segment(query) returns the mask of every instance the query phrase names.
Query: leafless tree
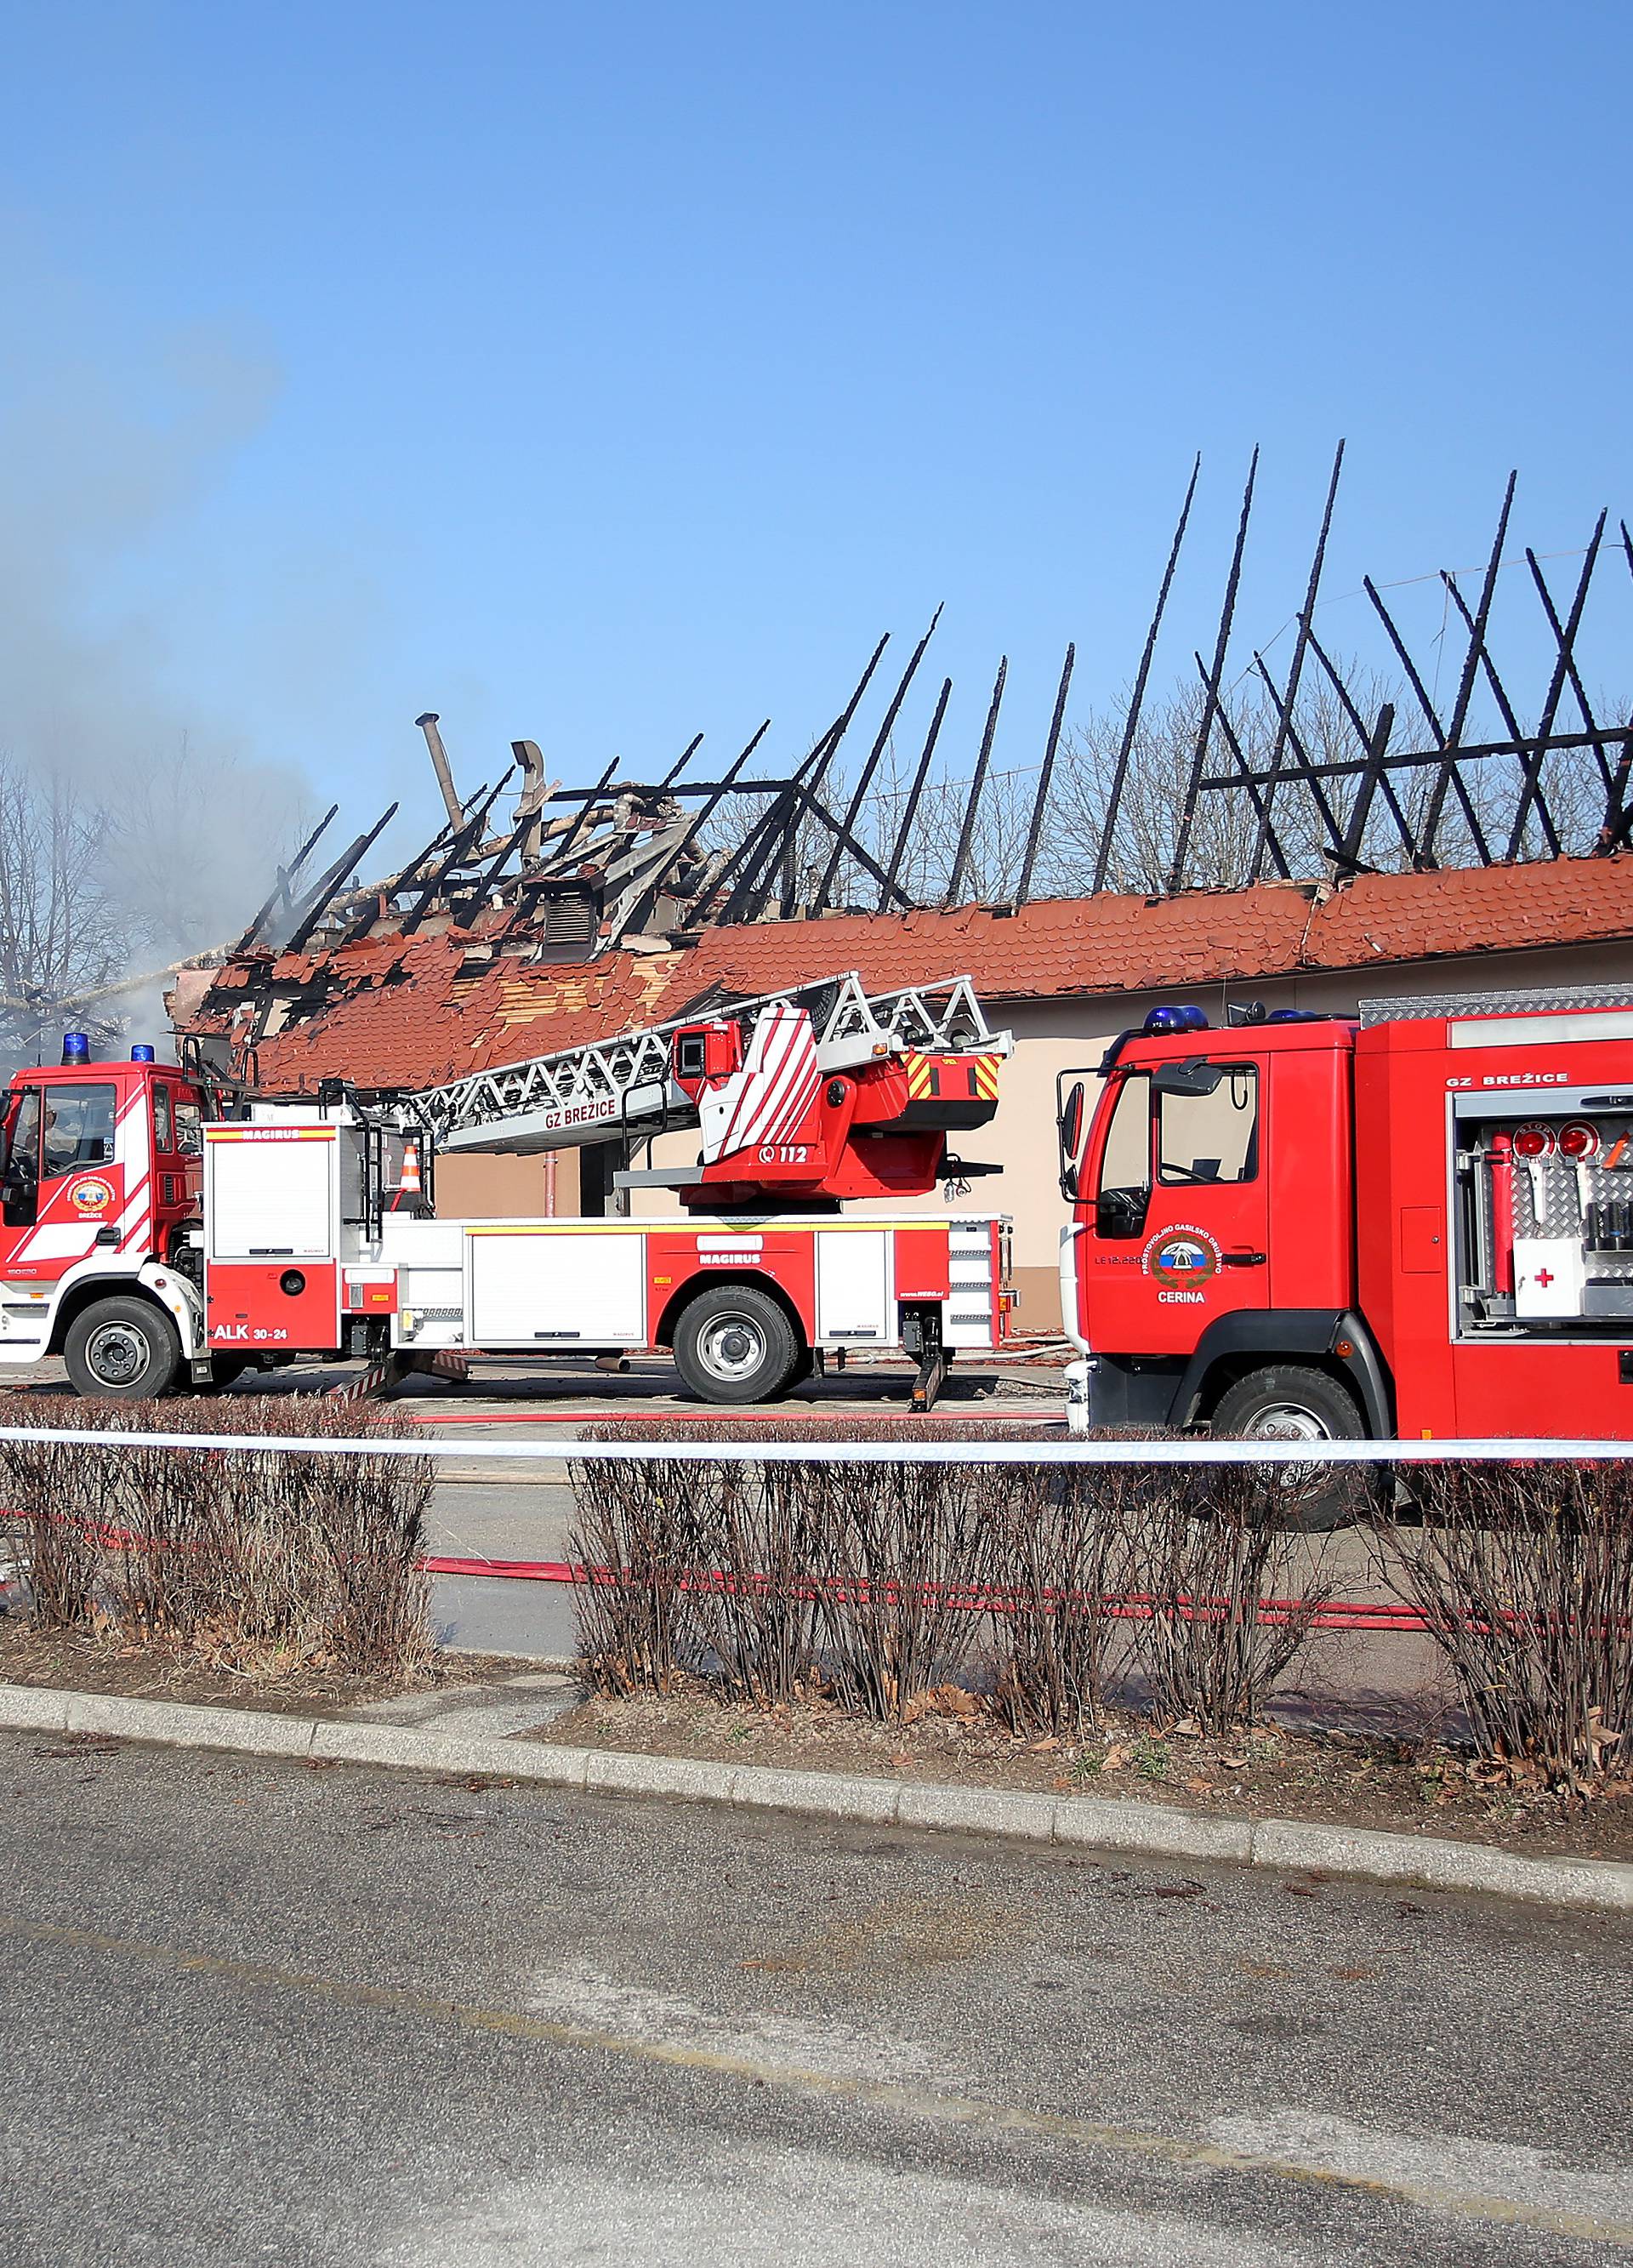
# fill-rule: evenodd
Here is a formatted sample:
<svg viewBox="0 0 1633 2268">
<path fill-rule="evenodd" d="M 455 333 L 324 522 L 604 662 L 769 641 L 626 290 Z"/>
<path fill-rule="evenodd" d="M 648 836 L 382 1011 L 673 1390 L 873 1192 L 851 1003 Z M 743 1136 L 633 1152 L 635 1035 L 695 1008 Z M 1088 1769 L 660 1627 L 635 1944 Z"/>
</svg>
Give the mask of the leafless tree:
<svg viewBox="0 0 1633 2268">
<path fill-rule="evenodd" d="M 124 966 L 129 939 L 108 887 L 109 815 L 60 775 L 35 770 L 0 755 L 0 1058 L 8 1068 L 33 1056 L 56 1004 L 78 998 L 113 980 Z"/>
<path fill-rule="evenodd" d="M 253 887 L 272 870 L 291 826 L 286 802 L 255 800 L 264 780 L 225 778 L 218 762 L 208 782 L 184 738 L 172 752 L 152 761 L 124 766 L 99 797 L 70 773 L 0 751 L 0 1072 L 33 1060 L 72 1023 L 102 1043 L 123 1035 L 129 1013 L 139 1013 L 156 1035 L 162 1021 L 158 984 L 133 988 L 131 980 L 182 954 L 217 945 L 242 920 L 241 908 Z M 208 836 L 210 799 L 233 805 L 234 833 L 224 850 L 220 825 Z"/>
</svg>

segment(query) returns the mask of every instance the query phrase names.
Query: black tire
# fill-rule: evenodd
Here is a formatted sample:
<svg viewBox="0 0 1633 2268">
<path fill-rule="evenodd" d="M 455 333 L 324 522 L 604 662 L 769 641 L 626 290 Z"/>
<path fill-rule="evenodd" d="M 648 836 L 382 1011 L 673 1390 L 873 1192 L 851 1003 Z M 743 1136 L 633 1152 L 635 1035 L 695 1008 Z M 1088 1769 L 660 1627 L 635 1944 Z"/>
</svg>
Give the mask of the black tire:
<svg viewBox="0 0 1633 2268">
<path fill-rule="evenodd" d="M 135 1401 L 156 1399 L 171 1391 L 181 1366 L 180 1338 L 168 1315 L 154 1303 L 128 1295 L 101 1300 L 82 1310 L 68 1329 L 63 1354 L 70 1384 L 83 1396 Z"/>
<path fill-rule="evenodd" d="M 682 1311 L 674 1333 L 673 1351 L 676 1366 L 688 1390 L 697 1398 L 719 1403 L 746 1404 L 776 1397 L 793 1378 L 801 1352 L 798 1337 L 785 1311 L 773 1297 L 753 1286 L 723 1283 L 695 1294 Z"/>
<path fill-rule="evenodd" d="M 1366 1427 L 1358 1403 L 1341 1381 L 1307 1365 L 1277 1364 L 1251 1372 L 1226 1389 L 1213 1411 L 1210 1426 L 1215 1434 L 1243 1438 L 1349 1440 L 1365 1438 Z M 1262 1517 L 1269 1525 L 1303 1533 L 1328 1533 L 1352 1523 L 1366 1506 L 1372 1484 L 1368 1468 L 1348 1466 L 1265 1466 Z"/>
</svg>

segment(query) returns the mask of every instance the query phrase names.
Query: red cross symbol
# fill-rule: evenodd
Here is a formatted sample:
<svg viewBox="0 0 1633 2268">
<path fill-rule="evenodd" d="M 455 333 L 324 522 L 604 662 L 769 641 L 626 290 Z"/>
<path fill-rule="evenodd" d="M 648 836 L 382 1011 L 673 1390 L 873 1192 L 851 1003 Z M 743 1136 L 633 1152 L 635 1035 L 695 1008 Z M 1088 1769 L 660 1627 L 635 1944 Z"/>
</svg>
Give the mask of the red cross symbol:
<svg viewBox="0 0 1633 2268">
<path fill-rule="evenodd" d="M 1540 1287 L 1548 1288 L 1555 1279 L 1554 1273 L 1546 1267 L 1538 1271 L 1535 1279 Z"/>
</svg>

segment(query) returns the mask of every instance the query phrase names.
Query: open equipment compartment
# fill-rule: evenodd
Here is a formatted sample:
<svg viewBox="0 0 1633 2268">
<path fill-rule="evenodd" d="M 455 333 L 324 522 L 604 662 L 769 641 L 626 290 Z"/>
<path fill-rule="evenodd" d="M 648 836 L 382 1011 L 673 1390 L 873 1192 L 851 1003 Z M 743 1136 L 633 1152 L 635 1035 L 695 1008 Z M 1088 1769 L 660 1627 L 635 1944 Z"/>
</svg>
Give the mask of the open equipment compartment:
<svg viewBox="0 0 1633 2268">
<path fill-rule="evenodd" d="M 1464 1338 L 1619 1335 L 1633 1317 L 1633 1091 L 1579 1088 L 1460 1093 L 1452 1097 L 1456 1269 L 1454 1334 Z"/>
</svg>

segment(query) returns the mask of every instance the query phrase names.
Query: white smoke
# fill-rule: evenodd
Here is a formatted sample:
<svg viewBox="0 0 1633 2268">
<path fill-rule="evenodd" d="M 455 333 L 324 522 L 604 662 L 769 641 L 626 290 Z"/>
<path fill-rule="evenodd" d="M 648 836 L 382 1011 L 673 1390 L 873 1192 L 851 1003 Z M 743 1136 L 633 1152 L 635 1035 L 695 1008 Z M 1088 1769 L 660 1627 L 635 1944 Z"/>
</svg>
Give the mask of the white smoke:
<svg viewBox="0 0 1633 2268">
<path fill-rule="evenodd" d="M 57 279 L 27 275 L 26 260 L 0 345 L 0 768 L 44 819 L 68 802 L 103 823 L 73 893 L 95 901 L 76 909 L 100 944 L 86 961 L 102 975 L 132 975 L 220 943 L 241 930 L 267 893 L 313 798 L 296 767 L 261 756 L 237 721 L 208 713 L 175 669 L 180 600 L 154 595 L 144 550 L 203 495 L 266 418 L 279 388 L 273 361 L 223 329 L 115 334 Z M 0 909 L 0 992 L 31 974 Z M 4 797 L 0 795 L 0 893 L 18 889 Z M 156 998 L 109 1003 L 124 1017 L 155 1021 Z"/>
</svg>

